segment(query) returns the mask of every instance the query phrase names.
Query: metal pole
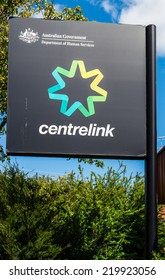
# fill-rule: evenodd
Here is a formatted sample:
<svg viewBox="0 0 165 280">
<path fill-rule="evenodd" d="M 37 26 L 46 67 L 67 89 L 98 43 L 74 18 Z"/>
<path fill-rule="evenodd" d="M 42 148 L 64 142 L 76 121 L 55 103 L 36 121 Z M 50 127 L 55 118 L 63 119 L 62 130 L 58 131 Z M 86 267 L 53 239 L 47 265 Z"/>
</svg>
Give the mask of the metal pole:
<svg viewBox="0 0 165 280">
<path fill-rule="evenodd" d="M 152 254 L 154 249 L 156 249 L 157 237 L 157 216 L 156 193 L 156 159 L 157 155 L 156 142 L 156 29 L 155 25 L 150 25 L 146 27 L 146 68 L 147 78 L 146 76 L 147 82 L 147 147 L 146 170 L 146 186 L 145 193 L 146 227 L 146 259 L 152 259 Z"/>
</svg>

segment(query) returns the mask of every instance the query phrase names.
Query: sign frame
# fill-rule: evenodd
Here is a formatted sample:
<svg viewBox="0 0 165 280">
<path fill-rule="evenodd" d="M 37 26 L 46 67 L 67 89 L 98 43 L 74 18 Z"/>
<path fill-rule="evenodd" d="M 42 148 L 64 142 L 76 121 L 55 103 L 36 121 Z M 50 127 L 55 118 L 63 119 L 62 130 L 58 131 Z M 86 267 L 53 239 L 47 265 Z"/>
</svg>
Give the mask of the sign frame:
<svg viewBox="0 0 165 280">
<path fill-rule="evenodd" d="M 142 159 L 146 158 L 146 35 L 146 26 L 125 25 L 85 22 L 67 22 L 36 19 L 25 19 L 11 18 L 10 23 L 9 52 L 9 76 L 8 99 L 7 146 L 7 155 L 74 157 L 113 158 L 135 158 Z M 76 97 L 73 93 L 78 87 L 79 95 L 76 100 L 69 104 Z M 51 31 L 56 25 L 56 30 L 53 35 Z M 83 95 L 88 99 L 82 101 Z M 80 79 L 80 75 L 83 81 L 83 88 Z M 55 58 L 52 64 L 53 54 Z M 72 82 L 75 77 L 76 83 Z M 107 56 L 110 62 L 107 63 Z"/>
</svg>

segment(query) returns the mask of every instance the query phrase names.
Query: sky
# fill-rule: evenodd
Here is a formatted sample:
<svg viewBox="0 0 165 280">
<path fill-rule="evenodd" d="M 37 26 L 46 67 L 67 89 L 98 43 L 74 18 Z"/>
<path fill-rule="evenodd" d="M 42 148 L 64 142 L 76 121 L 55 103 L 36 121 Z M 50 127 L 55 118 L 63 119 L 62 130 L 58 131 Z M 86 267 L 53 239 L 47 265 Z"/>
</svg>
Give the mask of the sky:
<svg viewBox="0 0 165 280">
<path fill-rule="evenodd" d="M 56 10 L 60 11 L 65 7 L 73 7 L 80 5 L 82 8 L 84 16 L 88 18 L 89 21 L 93 21 L 109 23 L 132 24 L 144 25 L 155 24 L 157 29 L 157 132 L 158 142 L 157 140 L 158 151 L 165 143 L 165 126 L 164 122 L 165 118 L 165 109 L 164 111 L 165 103 L 165 18 L 164 14 L 165 8 L 165 0 L 62 0 L 54 1 Z M 77 173 L 77 160 L 73 159 L 69 161 L 63 158 L 56 158 L 18 157 L 14 156 L 10 158 L 13 162 L 17 162 L 20 168 L 31 175 L 37 173 L 40 175 L 47 175 L 55 177 L 69 173 L 73 170 Z M 144 168 L 145 164 L 143 160 L 122 160 L 127 166 L 128 173 L 136 174 L 136 172 L 144 173 Z M 85 164 L 83 166 L 85 175 L 88 176 L 91 170 L 95 171 L 96 173 L 103 174 L 105 171 Z M 118 166 L 118 161 L 110 159 L 104 161 L 106 168 L 111 165 L 116 169 Z M 1 137 L 1 141 L 5 148 L 5 136 Z"/>
</svg>

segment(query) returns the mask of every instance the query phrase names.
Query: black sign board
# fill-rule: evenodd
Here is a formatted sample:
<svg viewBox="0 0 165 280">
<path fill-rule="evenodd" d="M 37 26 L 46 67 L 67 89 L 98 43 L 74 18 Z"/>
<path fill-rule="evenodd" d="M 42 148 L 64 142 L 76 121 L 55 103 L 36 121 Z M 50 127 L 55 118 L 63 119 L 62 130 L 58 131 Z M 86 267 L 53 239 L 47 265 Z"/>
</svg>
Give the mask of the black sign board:
<svg viewBox="0 0 165 280">
<path fill-rule="evenodd" d="M 91 22 L 55 21 L 36 19 L 11 18 L 10 22 L 9 53 L 8 111 L 7 138 L 7 154 L 59 156 L 115 157 L 137 157 L 142 158 L 146 156 L 146 27 L 141 26 L 110 24 Z"/>
</svg>

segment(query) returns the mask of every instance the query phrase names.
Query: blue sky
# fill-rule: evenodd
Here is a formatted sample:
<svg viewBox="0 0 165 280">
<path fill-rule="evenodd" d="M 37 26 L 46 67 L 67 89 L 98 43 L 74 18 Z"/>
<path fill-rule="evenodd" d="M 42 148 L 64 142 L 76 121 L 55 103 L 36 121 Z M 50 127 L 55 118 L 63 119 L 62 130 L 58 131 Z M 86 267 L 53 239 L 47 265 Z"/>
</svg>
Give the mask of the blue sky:
<svg viewBox="0 0 165 280">
<path fill-rule="evenodd" d="M 143 24 L 141 25 L 155 24 L 157 28 L 157 136 L 160 137 L 165 136 L 165 126 L 164 122 L 165 118 L 165 45 L 165 19 L 164 15 L 165 7 L 165 0 L 98 0 L 58 0 L 54 1 L 57 12 L 58 11 L 65 7 L 74 7 L 79 5 L 83 8 L 83 13 L 88 19 L 90 21 L 94 20 L 99 22 L 131 24 Z M 56 176 L 68 173 L 72 170 L 77 171 L 77 160 L 72 158 L 71 162 L 61 158 L 13 157 L 11 157 L 12 161 L 16 161 L 25 172 L 30 172 L 30 174 L 39 173 L 40 175 L 44 175 Z M 144 161 L 128 160 L 124 162 L 127 166 L 129 172 L 144 172 Z M 84 171 L 87 176 L 92 169 L 98 173 L 104 173 L 100 170 L 90 166 L 84 165 Z M 113 165 L 117 169 L 118 161 L 114 160 L 105 160 L 105 166 Z M 165 140 L 158 138 L 158 149 L 165 144 Z M 1 137 L 1 142 L 5 147 L 5 137 Z"/>
</svg>

